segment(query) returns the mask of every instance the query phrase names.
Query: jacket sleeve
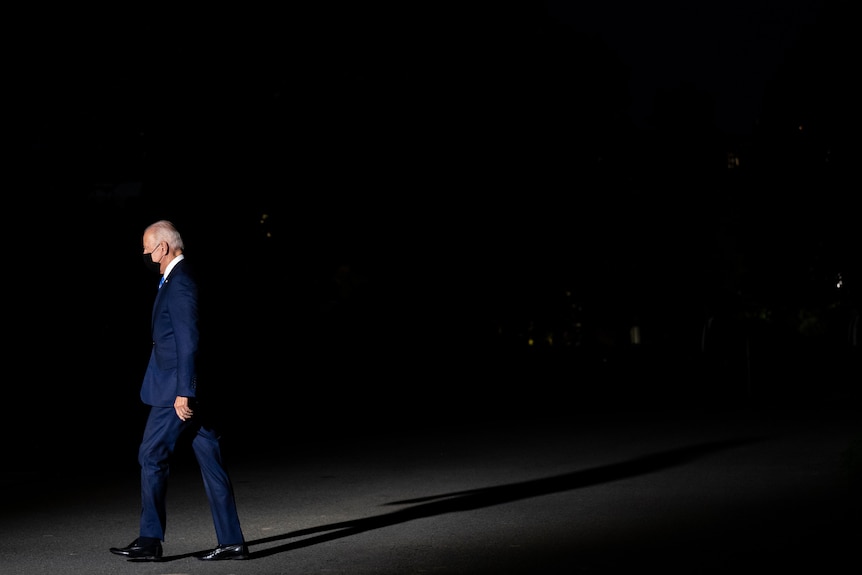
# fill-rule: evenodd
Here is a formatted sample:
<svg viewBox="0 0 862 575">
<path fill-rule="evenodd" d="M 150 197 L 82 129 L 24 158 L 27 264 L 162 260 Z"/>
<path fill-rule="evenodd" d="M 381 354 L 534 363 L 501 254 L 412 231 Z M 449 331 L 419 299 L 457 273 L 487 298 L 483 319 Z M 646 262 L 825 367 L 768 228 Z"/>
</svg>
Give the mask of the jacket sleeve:
<svg viewBox="0 0 862 575">
<path fill-rule="evenodd" d="M 174 341 L 176 348 L 177 369 L 176 396 L 196 397 L 197 373 L 197 367 L 199 348 L 199 315 L 197 286 L 193 278 L 186 274 L 178 274 L 171 278 L 171 291 L 168 309 L 174 330 Z"/>
</svg>

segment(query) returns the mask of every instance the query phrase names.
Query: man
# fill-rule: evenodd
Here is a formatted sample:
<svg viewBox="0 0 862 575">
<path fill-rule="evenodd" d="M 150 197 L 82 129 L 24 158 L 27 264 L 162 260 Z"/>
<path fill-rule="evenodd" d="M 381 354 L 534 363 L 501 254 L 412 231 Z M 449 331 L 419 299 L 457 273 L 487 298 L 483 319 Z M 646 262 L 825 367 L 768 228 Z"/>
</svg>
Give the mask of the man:
<svg viewBox="0 0 862 575">
<path fill-rule="evenodd" d="M 143 234 L 143 258 L 146 266 L 162 276 L 160 286 L 155 298 L 152 315 L 152 334 L 153 346 L 140 391 L 141 400 L 150 407 L 138 456 L 141 469 L 142 510 L 140 520 L 139 537 L 125 547 L 109 549 L 113 553 L 137 560 L 161 560 L 166 524 L 166 498 L 170 459 L 180 435 L 193 434 L 192 447 L 201 470 L 217 536 L 218 546 L 212 550 L 196 556 L 202 560 L 246 559 L 249 554 L 240 525 L 232 485 L 222 461 L 220 438 L 206 418 L 206 403 L 197 402 L 197 385 L 199 341 L 197 284 L 185 259 L 183 239 L 174 225 L 165 219 L 147 226 Z"/>
</svg>

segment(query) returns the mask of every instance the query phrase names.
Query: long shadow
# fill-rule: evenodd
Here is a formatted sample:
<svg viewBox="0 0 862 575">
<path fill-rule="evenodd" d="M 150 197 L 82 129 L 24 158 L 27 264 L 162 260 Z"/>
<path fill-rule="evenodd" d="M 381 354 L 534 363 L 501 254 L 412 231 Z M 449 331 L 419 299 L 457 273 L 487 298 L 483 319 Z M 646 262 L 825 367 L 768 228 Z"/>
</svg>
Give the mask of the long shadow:
<svg viewBox="0 0 862 575">
<path fill-rule="evenodd" d="M 385 505 L 416 505 L 381 515 L 319 526 L 248 541 L 249 547 L 319 533 L 319 535 L 251 553 L 249 559 L 255 559 L 314 545 L 349 536 L 422 518 L 487 507 L 519 500 L 591 486 L 655 472 L 684 464 L 707 454 L 752 443 L 758 439 L 748 438 L 704 443 L 660 452 L 617 463 L 540 479 L 390 502 Z M 163 557 L 163 561 L 185 558 L 191 554 Z"/>
</svg>

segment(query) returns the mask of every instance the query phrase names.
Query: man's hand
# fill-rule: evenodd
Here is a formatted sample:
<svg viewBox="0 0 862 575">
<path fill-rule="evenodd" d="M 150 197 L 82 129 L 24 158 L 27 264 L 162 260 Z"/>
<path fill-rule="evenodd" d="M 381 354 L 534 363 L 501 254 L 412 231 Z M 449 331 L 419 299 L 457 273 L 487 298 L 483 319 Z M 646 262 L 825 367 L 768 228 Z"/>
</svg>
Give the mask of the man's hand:
<svg viewBox="0 0 862 575">
<path fill-rule="evenodd" d="M 181 420 L 186 421 L 193 416 L 193 410 L 189 406 L 189 398 L 182 396 L 177 396 L 174 405 L 175 410 L 178 416 Z"/>
</svg>

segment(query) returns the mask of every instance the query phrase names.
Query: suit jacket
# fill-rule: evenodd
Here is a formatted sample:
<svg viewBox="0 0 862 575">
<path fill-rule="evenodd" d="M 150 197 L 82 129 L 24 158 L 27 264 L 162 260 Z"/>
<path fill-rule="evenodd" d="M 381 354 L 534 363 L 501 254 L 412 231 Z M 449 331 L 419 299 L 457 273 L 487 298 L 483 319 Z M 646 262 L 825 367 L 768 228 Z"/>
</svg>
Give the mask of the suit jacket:
<svg viewBox="0 0 862 575">
<path fill-rule="evenodd" d="M 145 404 L 161 407 L 172 407 L 177 396 L 196 397 L 199 344 L 199 321 L 198 287 L 196 281 L 184 258 L 176 264 L 157 293 L 153 304 L 151 328 L 153 345 L 141 388 L 140 397 Z"/>
</svg>

